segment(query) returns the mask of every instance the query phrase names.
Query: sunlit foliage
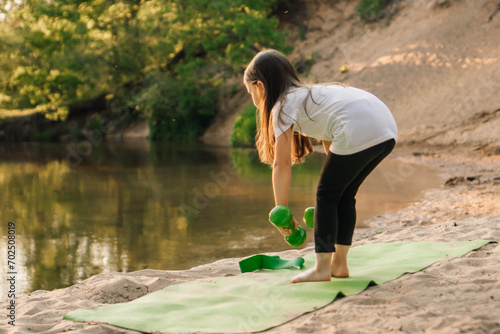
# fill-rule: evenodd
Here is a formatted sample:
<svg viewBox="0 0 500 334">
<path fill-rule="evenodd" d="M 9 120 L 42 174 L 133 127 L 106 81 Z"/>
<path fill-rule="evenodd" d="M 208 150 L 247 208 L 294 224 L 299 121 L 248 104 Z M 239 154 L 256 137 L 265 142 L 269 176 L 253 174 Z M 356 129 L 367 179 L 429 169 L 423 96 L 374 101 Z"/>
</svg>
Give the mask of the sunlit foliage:
<svg viewBox="0 0 500 334">
<path fill-rule="evenodd" d="M 279 0 L 220 0 L 216 1 L 200 0 L 124 0 L 118 1 L 96 0 L 32 0 L 24 2 L 3 3 L 4 13 L 0 35 L 0 69 L 2 76 L 0 80 L 0 103 L 7 108 L 36 108 L 56 118 L 64 118 L 71 106 L 104 95 L 108 96 L 108 107 L 112 112 L 123 113 L 124 108 L 113 108 L 112 99 L 126 100 L 124 104 L 135 113 L 143 113 L 149 118 L 154 139 L 182 136 L 192 137 L 200 134 L 216 111 L 220 86 L 227 77 L 241 72 L 242 68 L 258 50 L 271 47 L 286 51 L 283 34 L 277 30 L 278 19 L 272 14 L 287 1 Z M 143 83 L 150 77 L 156 78 L 151 86 Z"/>
</svg>

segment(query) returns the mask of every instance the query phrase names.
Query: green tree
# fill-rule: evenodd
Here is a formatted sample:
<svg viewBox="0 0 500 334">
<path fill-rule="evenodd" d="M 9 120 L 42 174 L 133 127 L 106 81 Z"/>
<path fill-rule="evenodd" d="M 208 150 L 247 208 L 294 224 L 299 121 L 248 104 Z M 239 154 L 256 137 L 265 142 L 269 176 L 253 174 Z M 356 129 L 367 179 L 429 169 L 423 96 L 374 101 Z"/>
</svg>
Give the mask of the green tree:
<svg viewBox="0 0 500 334">
<path fill-rule="evenodd" d="M 222 1 L 192 0 L 179 2 L 170 13 L 173 21 L 168 24 L 170 45 L 176 45 L 176 52 L 170 53 L 165 66 L 171 73 L 167 81 L 155 86 L 137 99 L 137 104 L 149 115 L 151 132 L 154 139 L 161 139 L 167 137 L 184 137 L 196 137 L 207 126 L 217 107 L 217 90 L 226 77 L 241 73 L 243 67 L 253 56 L 255 52 L 265 47 L 271 47 L 286 50 L 282 33 L 277 30 L 278 20 L 270 15 L 280 1 L 242 1 L 232 0 Z M 165 44 L 160 50 L 153 46 L 150 54 L 164 54 Z"/>
<path fill-rule="evenodd" d="M 13 108 L 35 107 L 55 118 L 64 118 L 71 106 L 106 95 L 110 106 L 113 99 L 120 99 L 127 108 L 111 108 L 112 113 L 143 112 L 150 120 L 155 139 L 182 136 L 192 137 L 199 134 L 215 112 L 217 105 L 218 89 L 227 77 L 241 72 L 242 68 L 259 49 L 271 47 L 286 51 L 283 34 L 277 30 L 278 19 L 272 15 L 285 0 L 241 0 L 119 0 L 31 0 L 10 8 L 3 26 L 7 29 L 0 36 L 0 42 L 8 47 L 0 49 L 0 71 L 10 73 L 0 83 L 0 88 Z M 153 85 L 143 85 L 146 80 L 154 76 L 162 78 Z"/>
</svg>

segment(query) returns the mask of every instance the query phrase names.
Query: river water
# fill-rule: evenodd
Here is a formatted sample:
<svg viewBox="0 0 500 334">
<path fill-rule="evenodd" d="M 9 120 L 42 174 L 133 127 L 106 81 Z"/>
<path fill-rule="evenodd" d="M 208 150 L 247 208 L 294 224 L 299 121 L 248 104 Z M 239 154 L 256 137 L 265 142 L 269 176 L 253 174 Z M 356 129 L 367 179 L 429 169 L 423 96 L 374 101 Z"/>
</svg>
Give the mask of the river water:
<svg viewBox="0 0 500 334">
<path fill-rule="evenodd" d="M 0 147 L 0 257 L 7 260 L 8 222 L 15 222 L 17 293 L 25 293 L 40 289 L 49 290 L 68 286 L 99 273 L 115 271 L 128 272 L 146 268 L 168 270 L 184 269 L 228 257 L 242 257 L 257 253 L 290 249 L 281 235 L 268 221 L 267 217 L 274 204 L 270 168 L 260 163 L 254 150 L 209 147 L 196 144 L 153 143 L 140 140 L 127 143 L 102 143 L 96 146 L 71 148 L 61 144 L 27 144 Z M 418 199 L 423 190 L 439 185 L 436 172 L 428 168 L 386 159 L 363 184 L 357 196 L 358 228 L 363 228 L 364 221 L 374 216 L 399 210 Z M 315 153 L 303 164 L 294 166 L 290 194 L 290 207 L 300 221 L 304 208 L 314 205 L 315 188 L 325 155 Z M 0 300 L 6 300 L 7 281 L 0 280 Z M 0 277 L 7 277 L 7 261 L 1 260 Z M 308 230 L 308 240 L 312 242 L 312 230 Z"/>
</svg>

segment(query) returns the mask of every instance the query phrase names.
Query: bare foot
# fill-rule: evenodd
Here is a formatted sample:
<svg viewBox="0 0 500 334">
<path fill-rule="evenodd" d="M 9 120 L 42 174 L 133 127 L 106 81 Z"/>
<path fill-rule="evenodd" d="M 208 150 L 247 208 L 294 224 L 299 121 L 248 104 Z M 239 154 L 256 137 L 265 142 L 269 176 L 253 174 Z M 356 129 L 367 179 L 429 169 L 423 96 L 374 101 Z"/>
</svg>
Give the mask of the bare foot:
<svg viewBox="0 0 500 334">
<path fill-rule="evenodd" d="M 331 276 L 337 278 L 345 278 L 349 277 L 349 270 L 347 264 L 347 254 L 349 250 L 350 246 L 346 245 L 341 245 L 337 244 L 335 245 L 336 251 L 332 257 L 331 266 Z"/>
<path fill-rule="evenodd" d="M 337 278 L 345 278 L 349 277 L 349 270 L 347 266 L 348 265 L 334 265 L 332 262 L 331 271 L 331 276 Z"/>
<path fill-rule="evenodd" d="M 331 278 L 329 270 L 325 270 L 319 271 L 315 268 L 312 268 L 303 273 L 296 276 L 291 279 L 291 283 L 310 282 L 316 282 L 329 281 L 332 279 Z"/>
</svg>

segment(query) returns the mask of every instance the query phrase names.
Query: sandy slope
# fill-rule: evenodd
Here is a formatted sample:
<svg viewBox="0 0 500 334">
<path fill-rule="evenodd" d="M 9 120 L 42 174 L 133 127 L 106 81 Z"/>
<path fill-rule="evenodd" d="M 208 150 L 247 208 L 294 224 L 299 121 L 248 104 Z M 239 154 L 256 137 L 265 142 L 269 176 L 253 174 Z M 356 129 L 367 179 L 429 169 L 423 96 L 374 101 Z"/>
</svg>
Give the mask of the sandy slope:
<svg viewBox="0 0 500 334">
<path fill-rule="evenodd" d="M 305 0 L 292 2 L 287 14 L 282 15 L 283 24 L 281 28 L 289 32 L 289 41 L 295 48 L 290 58 L 309 73 L 304 81 L 315 82 L 339 81 L 368 90 L 381 98 L 389 107 L 395 116 L 400 130 L 400 140 L 405 142 L 422 141 L 432 144 L 487 146 L 490 152 L 500 151 L 500 65 L 500 15 L 497 11 L 499 0 L 406 0 L 391 9 L 395 13 L 388 26 L 386 18 L 374 23 L 366 24 L 360 22 L 355 11 L 356 1 Z M 203 137 L 204 142 L 223 145 L 227 144 L 233 122 L 242 105 L 251 101 L 242 94 L 237 96 L 233 103 L 228 102 Z M 314 65 L 307 71 L 306 58 L 313 58 Z M 344 65 L 350 70 L 342 75 L 340 69 Z"/>
</svg>

